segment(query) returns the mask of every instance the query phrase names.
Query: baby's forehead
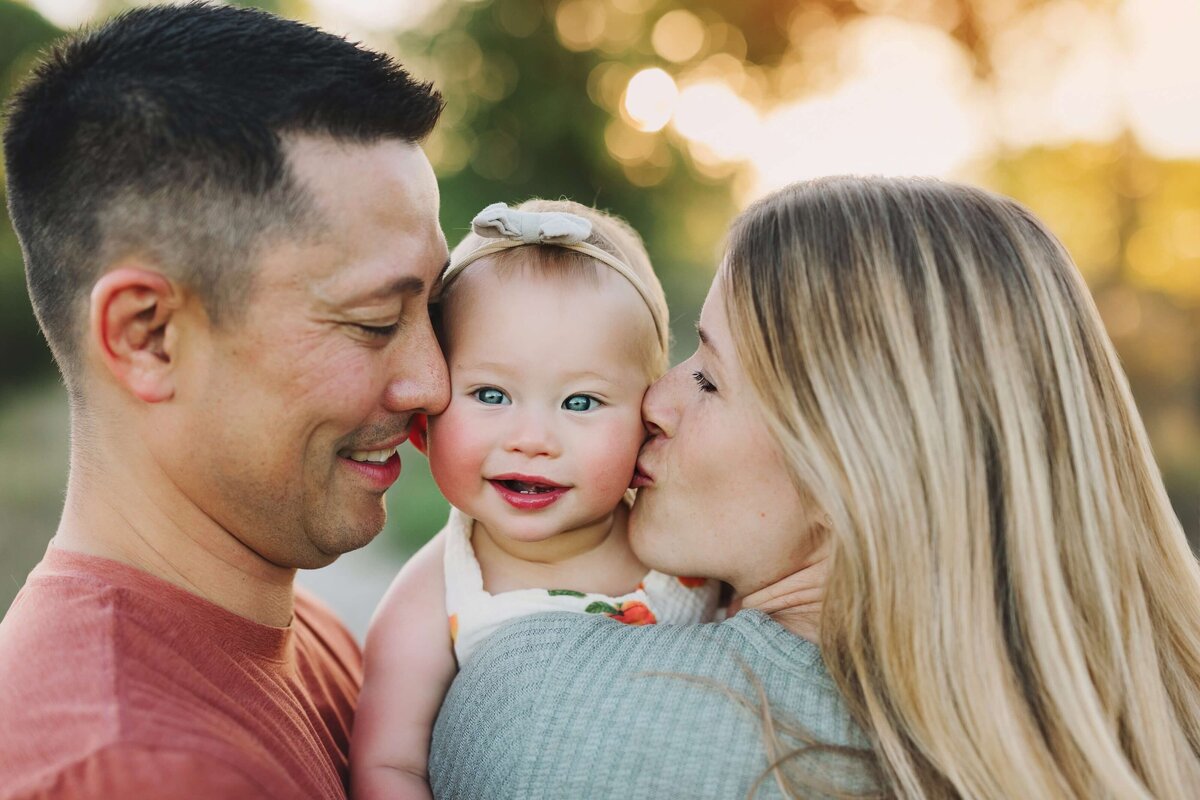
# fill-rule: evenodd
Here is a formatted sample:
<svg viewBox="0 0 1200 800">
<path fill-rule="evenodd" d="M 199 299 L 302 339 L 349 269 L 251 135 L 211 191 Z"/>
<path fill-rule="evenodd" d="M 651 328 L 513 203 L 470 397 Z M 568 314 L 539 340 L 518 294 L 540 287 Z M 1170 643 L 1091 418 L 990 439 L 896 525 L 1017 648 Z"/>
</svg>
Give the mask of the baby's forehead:
<svg viewBox="0 0 1200 800">
<path fill-rule="evenodd" d="M 484 269 L 474 274 L 463 273 L 439 315 L 439 332 L 453 368 L 473 362 L 522 364 L 533 372 L 541 365 L 564 365 L 561 369 L 627 372 L 631 365 L 636 372 L 656 378 L 661 355 L 654 321 L 637 291 L 616 273 L 595 280 L 524 277 Z"/>
<path fill-rule="evenodd" d="M 504 313 L 515 308 L 552 310 L 566 308 L 584 311 L 594 307 L 604 308 L 609 313 L 600 322 L 606 327 L 624 330 L 643 327 L 633 323 L 643 317 L 650 325 L 650 336 L 654 335 L 653 318 L 636 289 L 618 273 L 594 262 L 563 269 L 542 270 L 529 265 L 492 264 L 489 259 L 482 259 L 464 270 L 440 299 L 440 322 L 449 332 L 478 325 L 480 319 L 513 315 Z"/>
</svg>

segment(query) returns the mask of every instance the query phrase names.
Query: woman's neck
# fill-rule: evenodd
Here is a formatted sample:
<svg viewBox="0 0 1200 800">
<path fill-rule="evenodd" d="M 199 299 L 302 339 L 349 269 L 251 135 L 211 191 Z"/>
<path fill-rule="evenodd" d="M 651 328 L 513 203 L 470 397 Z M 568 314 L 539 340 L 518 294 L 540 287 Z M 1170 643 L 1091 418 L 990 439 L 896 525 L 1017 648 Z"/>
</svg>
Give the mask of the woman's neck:
<svg viewBox="0 0 1200 800">
<path fill-rule="evenodd" d="M 826 532 L 799 570 L 751 592 L 740 599 L 741 608 L 759 610 L 769 615 L 778 623 L 793 633 L 816 644 L 820 645 L 820 622 L 823 600 L 830 570 L 832 549 L 830 536 Z"/>
</svg>

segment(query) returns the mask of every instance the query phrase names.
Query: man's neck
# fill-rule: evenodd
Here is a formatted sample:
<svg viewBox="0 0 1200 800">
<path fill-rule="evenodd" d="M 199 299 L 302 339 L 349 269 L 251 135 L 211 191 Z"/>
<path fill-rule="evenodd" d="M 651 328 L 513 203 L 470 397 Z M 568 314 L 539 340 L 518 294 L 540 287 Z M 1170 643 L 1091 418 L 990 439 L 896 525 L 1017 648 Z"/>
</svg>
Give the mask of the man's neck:
<svg viewBox="0 0 1200 800">
<path fill-rule="evenodd" d="M 219 525 L 166 481 L 150 479 L 123 463 L 98 463 L 95 458 L 79 459 L 73 451 L 71 473 L 63 515 L 54 539 L 55 546 L 121 562 L 157 577 L 239 615 L 268 626 L 286 627 L 292 619 L 294 570 L 268 562 Z"/>
</svg>

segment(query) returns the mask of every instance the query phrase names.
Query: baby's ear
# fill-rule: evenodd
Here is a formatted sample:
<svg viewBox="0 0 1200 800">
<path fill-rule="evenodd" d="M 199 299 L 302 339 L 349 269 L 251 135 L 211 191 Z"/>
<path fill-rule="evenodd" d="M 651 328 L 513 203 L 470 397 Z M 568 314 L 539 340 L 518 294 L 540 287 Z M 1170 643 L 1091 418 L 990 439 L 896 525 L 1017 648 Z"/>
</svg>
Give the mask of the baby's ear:
<svg viewBox="0 0 1200 800">
<path fill-rule="evenodd" d="M 425 414 L 418 413 L 413 415 L 409 423 L 408 436 L 409 440 L 417 450 L 428 457 L 427 434 L 428 419 Z"/>
</svg>

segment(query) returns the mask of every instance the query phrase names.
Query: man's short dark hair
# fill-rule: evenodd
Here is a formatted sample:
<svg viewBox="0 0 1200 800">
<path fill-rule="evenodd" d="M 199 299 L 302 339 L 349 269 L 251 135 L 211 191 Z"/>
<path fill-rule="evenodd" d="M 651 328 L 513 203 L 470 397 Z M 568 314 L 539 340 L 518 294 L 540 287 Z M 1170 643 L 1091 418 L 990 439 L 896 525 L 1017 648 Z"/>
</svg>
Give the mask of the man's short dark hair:
<svg viewBox="0 0 1200 800">
<path fill-rule="evenodd" d="M 137 9 L 58 42 L 11 101 L 4 139 L 10 213 L 24 252 L 28 284 L 34 310 L 72 392 L 83 303 L 102 266 L 128 254 L 145 254 L 200 295 L 214 322 L 241 314 L 253 275 L 248 267 L 256 247 L 271 235 L 300 230 L 302 221 L 311 222 L 311 204 L 289 176 L 283 137 L 311 134 L 364 144 L 390 137 L 416 143 L 429 133 L 440 114 L 443 100 L 430 84 L 416 82 L 392 59 L 310 26 L 256 10 L 198 3 Z"/>
</svg>

